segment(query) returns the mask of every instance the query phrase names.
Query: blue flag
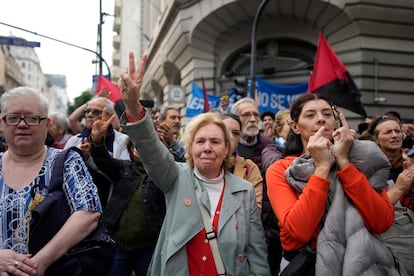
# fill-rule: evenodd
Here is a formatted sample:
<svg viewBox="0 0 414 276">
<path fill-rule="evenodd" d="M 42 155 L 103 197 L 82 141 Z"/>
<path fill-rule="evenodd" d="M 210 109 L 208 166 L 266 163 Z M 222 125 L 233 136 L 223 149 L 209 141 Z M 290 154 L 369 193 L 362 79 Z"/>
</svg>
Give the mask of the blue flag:
<svg viewBox="0 0 414 276">
<path fill-rule="evenodd" d="M 204 111 L 204 93 L 202 88 L 198 87 L 193 81 L 192 86 L 191 93 L 188 100 L 186 108 L 187 118 L 191 118 L 203 113 Z M 218 96 L 208 95 L 208 99 L 210 107 L 210 110 L 213 109 L 219 108 L 220 101 L 220 97 Z"/>
<path fill-rule="evenodd" d="M 307 92 L 308 83 L 303 83 L 287 85 L 284 85 L 272 83 L 260 78 L 256 78 L 256 84 L 258 107 L 260 114 L 264 111 L 269 110 L 276 113 L 280 110 L 289 108 L 294 99 L 298 96 Z M 248 81 L 248 85 L 247 90 L 249 91 L 251 90 L 250 81 Z"/>
</svg>

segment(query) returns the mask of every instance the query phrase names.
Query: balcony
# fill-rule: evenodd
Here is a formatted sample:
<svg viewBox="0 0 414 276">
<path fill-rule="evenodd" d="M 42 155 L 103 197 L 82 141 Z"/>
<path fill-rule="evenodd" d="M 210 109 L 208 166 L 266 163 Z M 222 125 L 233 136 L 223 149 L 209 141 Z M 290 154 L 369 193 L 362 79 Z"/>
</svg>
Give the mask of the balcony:
<svg viewBox="0 0 414 276">
<path fill-rule="evenodd" d="M 114 51 L 112 55 L 112 62 L 114 66 L 119 66 L 120 64 L 120 55 L 119 51 Z"/>
<path fill-rule="evenodd" d="M 121 27 L 121 19 L 119 18 L 115 18 L 113 22 L 113 31 L 117 33 L 120 33 Z"/>
<path fill-rule="evenodd" d="M 113 38 L 113 42 L 112 44 L 114 49 L 118 50 L 120 46 L 121 40 L 121 39 L 119 35 L 114 35 Z"/>
</svg>

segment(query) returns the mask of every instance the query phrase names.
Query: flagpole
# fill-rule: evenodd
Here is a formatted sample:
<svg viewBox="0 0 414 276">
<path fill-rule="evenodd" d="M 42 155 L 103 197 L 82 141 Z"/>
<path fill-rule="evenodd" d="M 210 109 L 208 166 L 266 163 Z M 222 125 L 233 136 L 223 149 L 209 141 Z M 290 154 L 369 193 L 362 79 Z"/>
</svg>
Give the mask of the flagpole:
<svg viewBox="0 0 414 276">
<path fill-rule="evenodd" d="M 208 94 L 205 84 L 204 77 L 202 77 L 202 83 L 204 98 L 204 113 L 209 112 L 210 107 L 209 105 L 208 98 Z"/>
<path fill-rule="evenodd" d="M 256 86 L 255 88 L 256 80 L 255 72 L 256 70 L 256 47 L 257 49 L 256 40 L 256 34 L 258 21 L 264 8 L 268 2 L 268 0 L 262 0 L 256 12 L 256 14 L 253 22 L 251 38 L 251 52 L 250 75 L 250 79 L 251 83 L 250 88 L 250 93 L 251 97 L 255 98 L 255 94 Z"/>
</svg>

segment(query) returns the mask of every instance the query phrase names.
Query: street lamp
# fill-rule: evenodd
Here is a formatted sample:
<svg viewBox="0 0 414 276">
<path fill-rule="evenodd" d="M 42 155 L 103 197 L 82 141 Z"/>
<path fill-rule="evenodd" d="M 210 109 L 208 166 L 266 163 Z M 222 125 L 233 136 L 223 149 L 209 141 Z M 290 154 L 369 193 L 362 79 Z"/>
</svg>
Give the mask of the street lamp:
<svg viewBox="0 0 414 276">
<path fill-rule="evenodd" d="M 256 83 L 256 75 L 255 77 L 256 69 L 256 47 L 257 49 L 256 40 L 256 34 L 258 21 L 264 8 L 268 2 L 268 0 L 262 0 L 256 12 L 256 14 L 253 22 L 251 38 L 251 50 L 250 77 L 250 92 L 251 96 L 254 100 L 255 97 Z"/>
<path fill-rule="evenodd" d="M 105 22 L 104 21 L 104 16 L 113 16 L 113 15 L 103 12 L 102 11 L 102 0 L 100 0 L 99 3 L 100 7 L 99 8 L 99 20 L 98 29 L 97 48 L 98 48 L 97 51 L 99 54 L 100 55 L 97 55 L 99 59 L 99 75 L 102 75 L 102 62 L 107 63 L 103 60 L 102 55 L 102 27 Z M 108 75 L 110 77 L 107 77 L 111 80 L 110 76 L 110 72 Z"/>
</svg>

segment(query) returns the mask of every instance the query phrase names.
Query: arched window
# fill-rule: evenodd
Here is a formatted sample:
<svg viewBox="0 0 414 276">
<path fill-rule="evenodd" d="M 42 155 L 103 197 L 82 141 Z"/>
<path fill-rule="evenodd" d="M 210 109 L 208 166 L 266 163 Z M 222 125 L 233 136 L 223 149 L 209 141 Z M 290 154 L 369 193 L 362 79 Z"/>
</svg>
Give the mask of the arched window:
<svg viewBox="0 0 414 276">
<path fill-rule="evenodd" d="M 316 47 L 310 43 L 295 39 L 281 38 L 276 39 L 270 39 L 262 40 L 257 42 L 256 61 L 256 76 L 271 75 L 282 72 L 289 72 L 308 70 L 308 71 L 312 70 L 316 51 Z M 250 44 L 241 48 L 233 54 L 225 61 L 221 75 L 226 77 L 241 76 L 248 76 L 250 73 L 250 65 L 251 51 Z"/>
</svg>

